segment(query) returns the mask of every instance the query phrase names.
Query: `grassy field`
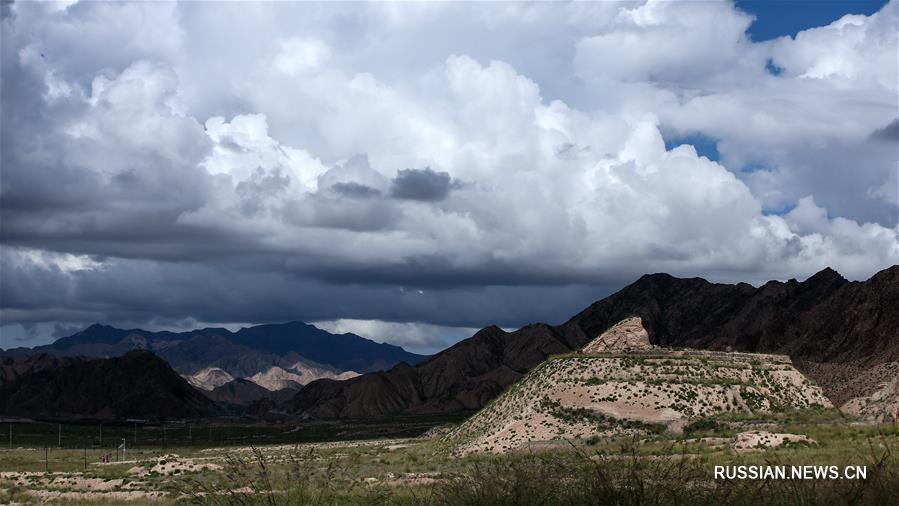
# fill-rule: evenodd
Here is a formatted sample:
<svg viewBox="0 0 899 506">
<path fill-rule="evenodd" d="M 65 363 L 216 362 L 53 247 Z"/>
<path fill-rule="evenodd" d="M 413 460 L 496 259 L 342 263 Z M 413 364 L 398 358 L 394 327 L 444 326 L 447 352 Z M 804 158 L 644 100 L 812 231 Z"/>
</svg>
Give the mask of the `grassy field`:
<svg viewBox="0 0 899 506">
<path fill-rule="evenodd" d="M 898 425 L 865 425 L 840 417 L 833 409 L 808 412 L 780 414 L 772 429 L 772 420 L 731 420 L 749 427 L 808 435 L 816 443 L 743 452 L 734 451 L 731 443 L 738 430 L 727 424 L 697 423 L 685 435 L 656 434 L 640 438 L 594 439 L 552 443 L 504 456 L 471 455 L 464 458 L 451 458 L 432 438 L 396 437 L 416 423 L 420 432 L 427 421 L 331 425 L 300 434 L 262 427 L 230 427 L 235 441 L 194 440 L 194 444 L 127 446 L 125 461 L 116 462 L 108 447 L 45 449 L 39 445 L 0 450 L 0 504 L 54 502 L 72 504 L 122 503 L 275 504 L 514 504 L 896 504 L 899 493 L 899 431 Z M 715 480 L 715 465 L 773 465 L 866 466 L 866 480 L 832 479 L 790 480 Z M 392 436 L 358 441 L 351 436 L 379 426 L 373 435 L 395 432 Z M 113 462 L 99 462 L 102 454 L 110 454 Z M 278 437 L 296 441 L 272 443 Z M 268 436 L 255 441 L 256 433 Z"/>
</svg>

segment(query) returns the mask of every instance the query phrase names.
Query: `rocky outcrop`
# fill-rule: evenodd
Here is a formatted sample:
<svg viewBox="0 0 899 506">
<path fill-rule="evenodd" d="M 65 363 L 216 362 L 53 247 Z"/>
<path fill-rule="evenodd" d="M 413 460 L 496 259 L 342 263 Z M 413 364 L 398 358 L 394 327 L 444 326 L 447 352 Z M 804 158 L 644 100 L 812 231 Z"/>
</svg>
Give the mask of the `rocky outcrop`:
<svg viewBox="0 0 899 506">
<path fill-rule="evenodd" d="M 892 362 L 884 367 L 888 375 L 886 381 L 880 383 L 870 395 L 853 398 L 842 405 L 841 409 L 844 413 L 882 423 L 894 423 L 899 422 L 899 362 Z"/>
<path fill-rule="evenodd" d="M 222 369 L 215 367 L 209 367 L 199 371 L 192 375 L 182 375 L 192 386 L 203 390 L 210 391 L 229 382 L 234 380 L 234 377 Z"/>
<path fill-rule="evenodd" d="M 293 363 L 283 366 L 285 367 L 274 366 L 250 376 L 248 379 L 269 390 L 273 391 L 291 388 L 298 390 L 304 385 L 319 379 L 343 380 L 359 376 L 355 371 L 341 371 L 329 366 L 306 360 L 298 360 Z"/>
<path fill-rule="evenodd" d="M 630 317 L 614 325 L 584 347 L 582 351 L 585 353 L 600 353 L 618 351 L 647 350 L 652 348 L 648 333 L 642 325 L 642 320 L 638 317 Z"/>
</svg>

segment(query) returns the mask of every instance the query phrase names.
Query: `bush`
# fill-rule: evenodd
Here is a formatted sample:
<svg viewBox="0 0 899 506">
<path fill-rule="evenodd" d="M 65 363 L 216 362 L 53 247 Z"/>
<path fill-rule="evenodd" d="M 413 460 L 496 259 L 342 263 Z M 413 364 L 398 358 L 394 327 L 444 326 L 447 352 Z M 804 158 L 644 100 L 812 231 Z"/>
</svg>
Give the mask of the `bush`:
<svg viewBox="0 0 899 506">
<path fill-rule="evenodd" d="M 713 419 L 709 418 L 702 418 L 691 422 L 684 426 L 683 430 L 685 434 L 690 434 L 704 432 L 712 432 L 720 430 L 722 427 L 720 423 Z"/>
</svg>

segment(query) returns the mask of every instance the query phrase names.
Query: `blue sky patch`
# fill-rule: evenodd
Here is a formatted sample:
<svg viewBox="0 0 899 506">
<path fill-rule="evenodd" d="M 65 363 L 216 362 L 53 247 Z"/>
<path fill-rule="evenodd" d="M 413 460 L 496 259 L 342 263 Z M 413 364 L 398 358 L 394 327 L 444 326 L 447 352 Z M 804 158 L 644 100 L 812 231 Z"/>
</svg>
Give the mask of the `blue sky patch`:
<svg viewBox="0 0 899 506">
<path fill-rule="evenodd" d="M 847 14 L 859 14 L 870 15 L 881 9 L 887 2 L 883 0 L 736 0 L 735 5 L 742 11 L 755 15 L 756 21 L 747 29 L 752 41 L 763 41 L 787 35 L 794 36 L 800 31 L 815 27 L 827 25 Z"/>
<path fill-rule="evenodd" d="M 717 140 L 713 138 L 697 133 L 691 135 L 672 137 L 665 136 L 665 144 L 666 150 L 670 150 L 680 145 L 685 144 L 693 145 L 699 155 L 716 162 L 720 160 L 720 155 L 717 148 Z"/>
<path fill-rule="evenodd" d="M 767 216 L 783 216 L 787 214 L 798 206 L 794 203 L 789 203 L 791 204 L 786 204 L 779 208 L 769 208 L 767 207 L 763 208 L 762 213 Z"/>
</svg>

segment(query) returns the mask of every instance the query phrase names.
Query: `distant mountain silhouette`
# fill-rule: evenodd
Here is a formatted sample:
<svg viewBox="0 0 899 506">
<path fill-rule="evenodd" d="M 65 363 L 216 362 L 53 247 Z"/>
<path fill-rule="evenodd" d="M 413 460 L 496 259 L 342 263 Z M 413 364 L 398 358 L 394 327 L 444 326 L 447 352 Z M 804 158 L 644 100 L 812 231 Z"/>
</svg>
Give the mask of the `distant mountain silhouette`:
<svg viewBox="0 0 899 506">
<path fill-rule="evenodd" d="M 236 377 L 247 377 L 268 370 L 272 367 L 291 367 L 304 360 L 333 367 L 338 372 L 346 371 L 367 372 L 388 369 L 401 362 L 413 364 L 420 362 L 425 356 L 414 354 L 394 345 L 377 343 L 354 334 L 332 334 L 300 321 L 280 324 L 268 324 L 245 328 L 235 332 L 220 328 L 208 328 L 185 332 L 152 332 L 139 329 L 119 329 L 97 323 L 78 333 L 60 339 L 49 345 L 28 349 L 7 350 L 4 355 L 44 353 L 60 356 L 81 356 L 104 357 L 121 355 L 133 349 L 149 349 L 165 360 L 180 373 L 190 375 L 210 367 L 217 367 Z"/>
<path fill-rule="evenodd" d="M 640 316 L 653 344 L 672 347 L 780 353 L 791 355 L 798 368 L 818 382 L 834 403 L 841 403 L 851 397 L 870 394 L 888 365 L 899 359 L 899 266 L 893 266 L 862 282 L 850 282 L 831 269 L 825 269 L 805 281 L 769 282 L 759 288 L 743 283 L 733 285 L 712 283 L 699 278 L 681 279 L 665 274 L 646 275 L 614 294 L 589 306 L 562 325 L 532 324 L 510 333 L 492 325 L 417 365 L 401 364 L 388 371 L 371 373 L 341 382 L 320 379 L 307 385 L 287 404 L 294 412 L 320 417 L 363 417 L 401 414 L 450 413 L 480 408 L 548 356 L 579 349 L 619 321 L 631 316 Z"/>
<path fill-rule="evenodd" d="M 220 410 L 215 403 L 190 385 L 162 360 L 148 351 L 136 350 L 119 357 L 106 359 L 58 358 L 47 355 L 8 357 L 0 359 L 3 371 L 20 370 L 19 374 L 0 383 L 0 413 L 9 416 L 44 418 L 111 420 L 138 418 L 151 420 L 192 418 L 218 414 Z"/>
</svg>

